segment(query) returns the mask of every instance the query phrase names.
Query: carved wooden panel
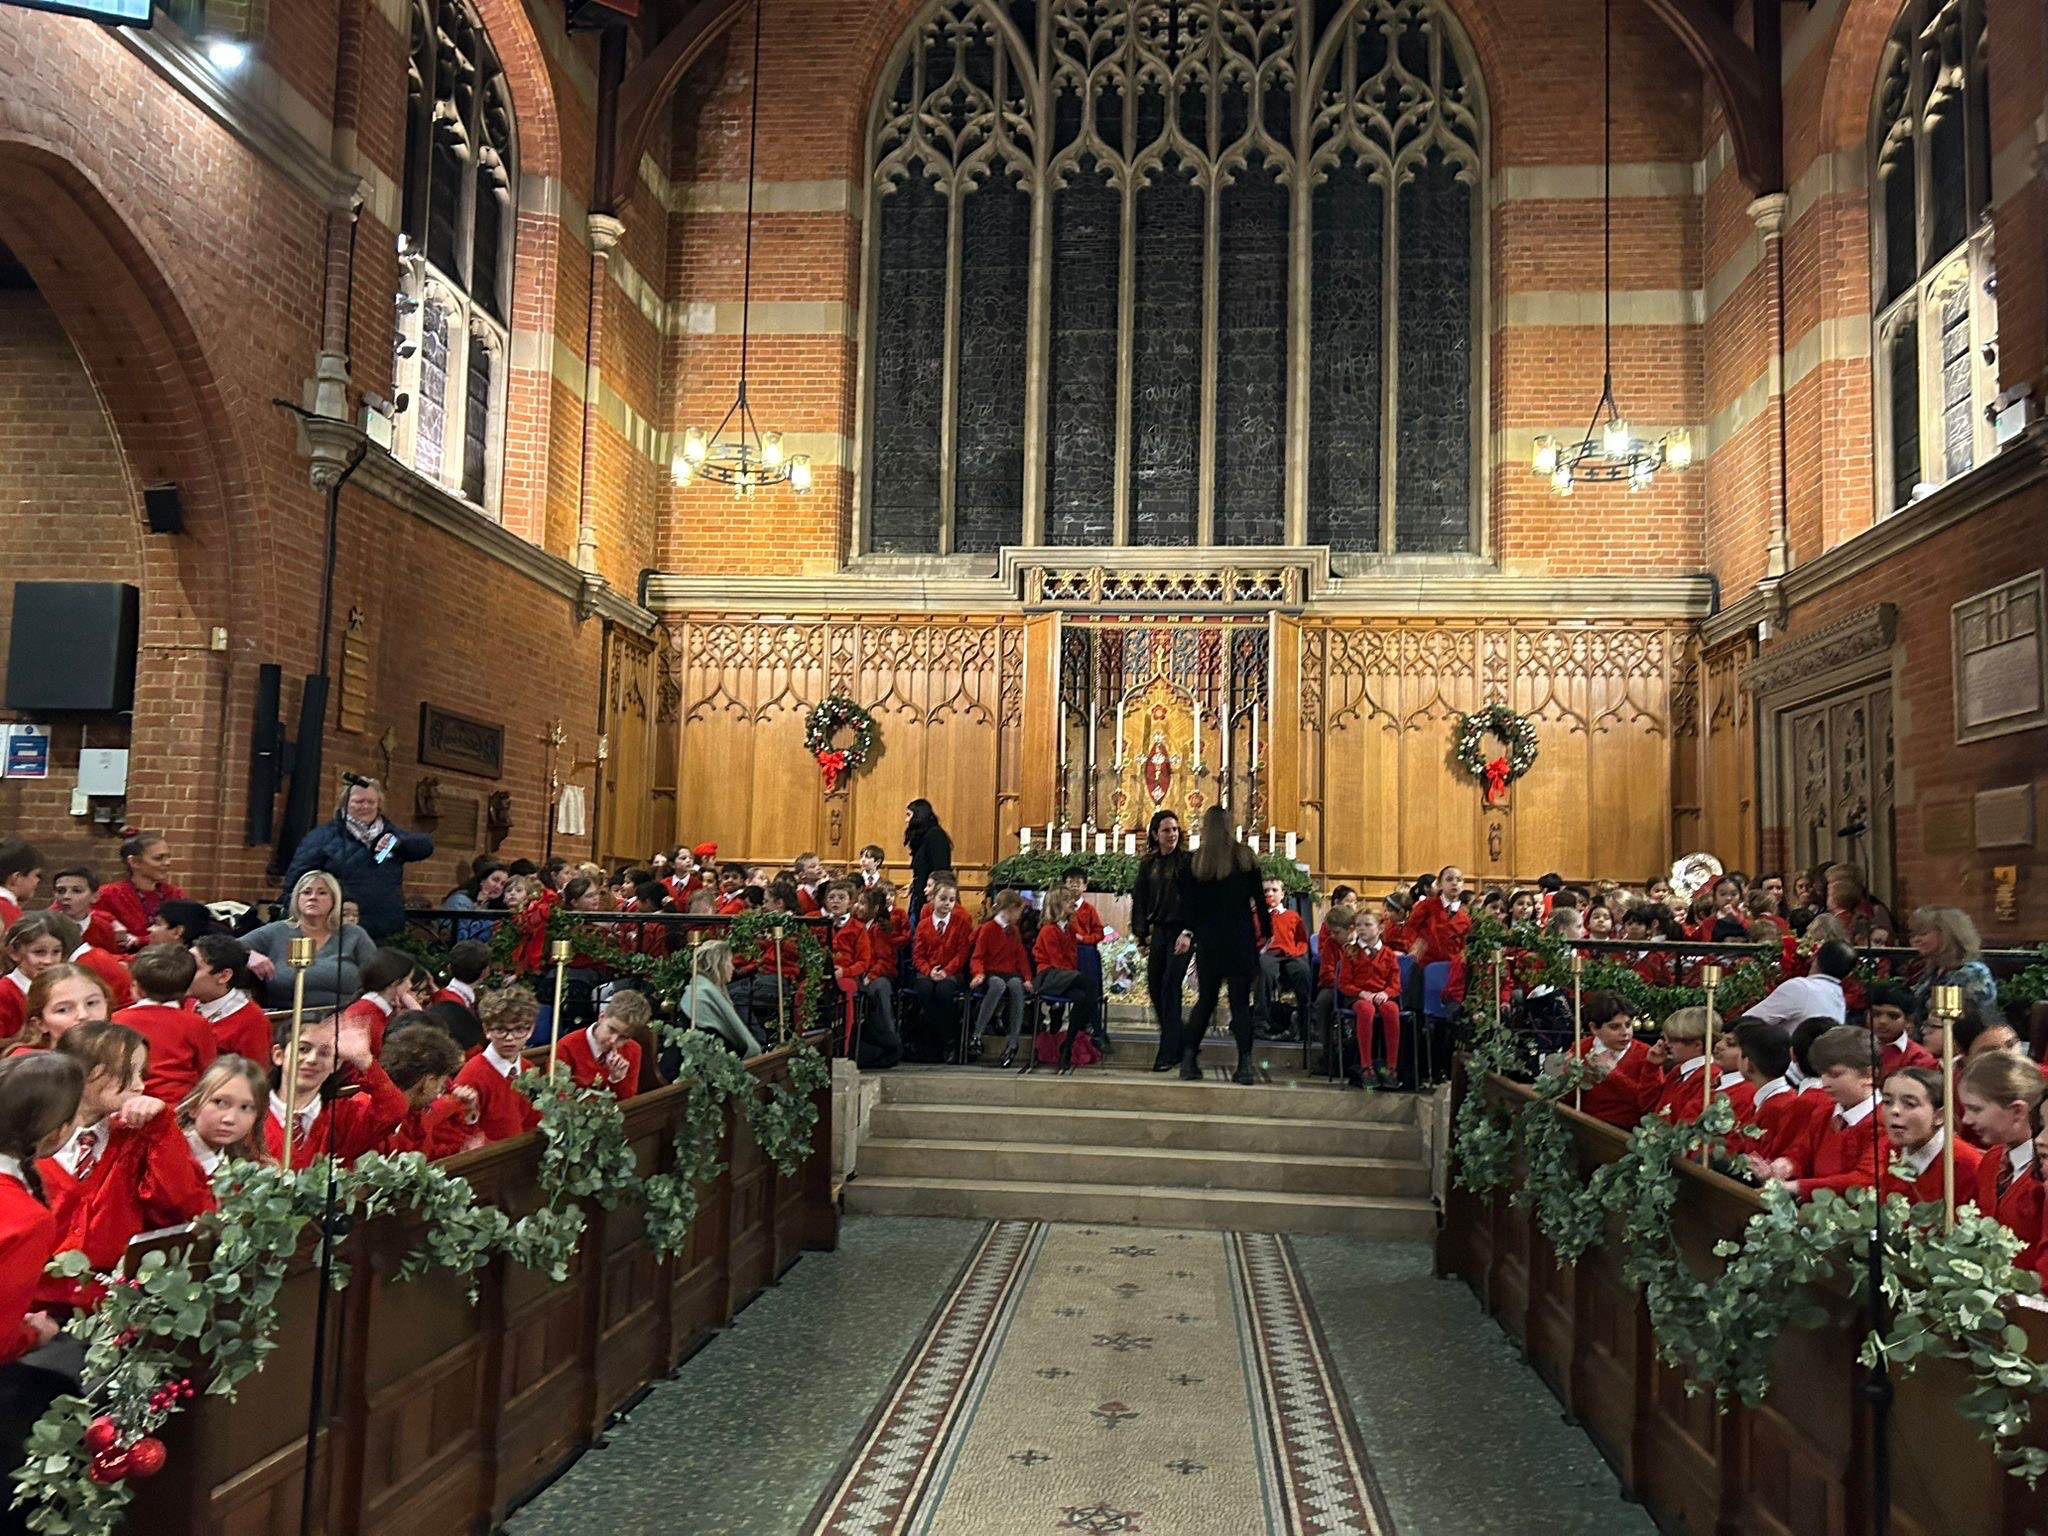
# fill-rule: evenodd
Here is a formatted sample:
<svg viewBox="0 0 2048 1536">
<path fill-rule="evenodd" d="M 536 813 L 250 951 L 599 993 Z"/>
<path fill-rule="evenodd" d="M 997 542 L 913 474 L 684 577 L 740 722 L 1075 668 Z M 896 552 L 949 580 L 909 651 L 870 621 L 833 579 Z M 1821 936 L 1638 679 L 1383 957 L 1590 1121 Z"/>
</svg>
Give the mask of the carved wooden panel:
<svg viewBox="0 0 2048 1536">
<path fill-rule="evenodd" d="M 604 861 L 643 859 L 655 850 L 658 838 L 654 795 L 661 682 L 654 641 L 617 626 L 607 626 L 605 660 L 605 759 L 599 767 L 602 801 L 598 851 Z"/>
<path fill-rule="evenodd" d="M 1779 717 L 1777 765 L 1781 778 L 1781 805 L 1787 808 L 1789 863 L 1806 869 L 1844 859 L 1864 867 L 1881 894 L 1893 891 L 1893 758 L 1890 681 L 1887 677 L 1788 711 Z"/>
</svg>

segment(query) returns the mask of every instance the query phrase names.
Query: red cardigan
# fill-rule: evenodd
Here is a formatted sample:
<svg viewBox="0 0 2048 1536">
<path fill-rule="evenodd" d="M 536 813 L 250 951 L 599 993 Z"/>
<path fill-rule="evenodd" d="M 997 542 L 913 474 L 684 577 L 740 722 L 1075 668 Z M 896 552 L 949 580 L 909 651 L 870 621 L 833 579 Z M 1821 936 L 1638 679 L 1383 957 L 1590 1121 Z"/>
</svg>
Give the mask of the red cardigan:
<svg viewBox="0 0 2048 1536">
<path fill-rule="evenodd" d="M 1939 1062 L 1927 1049 L 1906 1036 L 1901 1036 L 1898 1041 L 1884 1045 L 1880 1053 L 1881 1072 L 1883 1077 L 1905 1068 L 1917 1068 L 1939 1071 Z"/>
<path fill-rule="evenodd" d="M 115 955 L 89 942 L 80 946 L 70 957 L 71 963 L 85 967 L 100 979 L 110 993 L 110 1009 L 121 1009 L 130 1006 L 136 1000 L 136 991 L 128 967 Z"/>
<path fill-rule="evenodd" d="M 1889 1146 L 1882 1132 L 1881 1111 L 1876 1107 L 1857 1124 L 1846 1128 L 1836 1125 L 1838 1112 L 1831 1100 L 1826 1114 L 1809 1115 L 1806 1134 L 1792 1159 L 1801 1172 L 1793 1187 L 1802 1199 L 1821 1189 L 1845 1190 L 1852 1187 L 1872 1187 L 1890 1160 Z"/>
<path fill-rule="evenodd" d="M 1620 1058 L 1601 1080 L 1582 1089 L 1580 1107 L 1584 1113 L 1622 1129 L 1633 1130 L 1662 1088 L 1661 1078 L 1648 1065 L 1648 1047 L 1639 1040 L 1631 1042 Z M 1581 1055 L 1590 1051 L 1592 1037 L 1587 1035 Z"/>
<path fill-rule="evenodd" d="M 2044 1187 L 2038 1167 L 2031 1165 L 2012 1179 L 2002 1197 L 1997 1192 L 1998 1175 L 2007 1162 L 2006 1148 L 1998 1147 L 1986 1150 L 1979 1165 L 1976 1192 L 1977 1209 L 1994 1217 L 2022 1238 L 2027 1245 L 2013 1260 L 2014 1267 L 2023 1270 L 2034 1269 L 2043 1256 Z"/>
<path fill-rule="evenodd" d="M 349 1005 L 338 1017 L 338 1027 L 360 1023 L 368 1027 L 371 1055 L 380 1057 L 392 1009 L 382 1006 L 369 995 L 365 995 Z"/>
<path fill-rule="evenodd" d="M 246 999 L 240 1007 L 218 1020 L 209 1022 L 209 1026 L 220 1054 L 238 1054 L 266 1066 L 270 1064 L 273 1030 L 265 1010 L 255 1001 Z"/>
<path fill-rule="evenodd" d="M 139 1233 L 189 1222 L 212 1206 L 211 1191 L 171 1110 L 165 1109 L 137 1131 L 109 1122 L 105 1128 L 106 1146 L 82 1180 L 73 1180 L 54 1159 L 43 1159 L 39 1168 L 50 1191 L 66 1185 L 63 1197 L 55 1201 L 59 1222 L 56 1251 L 83 1250 L 96 1272 L 118 1267 L 130 1241 Z"/>
<path fill-rule="evenodd" d="M 942 969 L 949 978 L 960 976 L 969 966 L 974 940 L 973 925 L 965 913 L 956 908 L 950 916 L 943 934 L 939 932 L 931 908 L 927 907 L 921 912 L 913 945 L 913 964 L 919 974 L 929 977 L 934 970 Z"/>
<path fill-rule="evenodd" d="M 894 922 L 902 916 L 892 912 L 889 918 L 877 919 L 865 925 L 865 974 L 872 979 L 893 981 L 898 972 L 899 943 L 894 930 Z M 907 929 L 903 941 L 908 942 Z"/>
<path fill-rule="evenodd" d="M 1284 906 L 1269 909 L 1272 926 L 1271 940 L 1265 947 L 1290 958 L 1306 956 L 1309 948 L 1306 930 L 1298 913 Z"/>
<path fill-rule="evenodd" d="M 488 1143 L 501 1140 L 536 1129 L 541 1119 L 537 1108 L 511 1086 L 510 1080 L 494 1064 L 487 1051 L 469 1060 L 454 1080 L 456 1086 L 471 1086 L 478 1092 L 480 1116 L 477 1128 Z"/>
<path fill-rule="evenodd" d="M 374 1060 L 360 1078 L 360 1090 L 322 1107 L 303 1138 L 294 1139 L 293 1167 L 303 1169 L 330 1152 L 345 1165 L 380 1147 L 405 1118 L 410 1108 L 404 1093 L 397 1088 Z M 264 1123 L 265 1144 L 272 1160 L 282 1159 L 283 1126 L 274 1101 Z"/>
<path fill-rule="evenodd" d="M 56 1222 L 52 1212 L 12 1175 L 0 1174 L 0 1362 L 16 1360 L 38 1344 L 37 1336 L 25 1321 L 55 1247 Z"/>
<path fill-rule="evenodd" d="M 1034 944 L 1033 959 L 1037 970 L 1057 969 L 1078 972 L 1078 946 L 1070 924 L 1057 924 L 1047 923 L 1040 928 Z"/>
<path fill-rule="evenodd" d="M 377 1150 L 391 1156 L 418 1150 L 431 1161 L 451 1156 L 465 1149 L 472 1136 L 482 1144 L 480 1130 L 466 1121 L 466 1107 L 461 1100 L 445 1094 L 423 1108 L 409 1109 L 397 1127 L 386 1137 Z"/>
<path fill-rule="evenodd" d="M 201 1074 L 220 1052 L 212 1029 L 198 1013 L 182 1005 L 144 1001 L 113 1014 L 113 1021 L 134 1029 L 148 1040 L 149 1056 L 144 1092 L 173 1106 L 182 1101 L 196 1085 Z"/>
<path fill-rule="evenodd" d="M 1101 944 L 1105 934 L 1105 929 L 1098 912 L 1090 902 L 1084 898 L 1078 901 L 1071 922 L 1074 939 L 1077 944 Z"/>
<path fill-rule="evenodd" d="M 977 982 L 989 975 L 1019 976 L 1028 980 L 1031 974 L 1030 958 L 1014 923 L 1006 924 L 991 918 L 978 927 L 973 943 L 971 963 L 972 978 Z"/>
<path fill-rule="evenodd" d="M 145 894 L 129 879 L 100 886 L 95 896 L 94 907 L 123 928 L 129 936 L 128 948 L 139 950 L 143 946 L 150 921 L 166 901 L 186 900 L 186 892 L 167 882 L 161 882 Z"/>
<path fill-rule="evenodd" d="M 1398 956 L 1382 942 L 1369 950 L 1359 945 L 1344 946 L 1336 987 L 1341 998 L 1355 999 L 1374 993 L 1385 993 L 1388 997 L 1398 1000 L 1401 988 Z"/>
<path fill-rule="evenodd" d="M 623 1038 L 615 1049 L 626 1065 L 621 1077 L 613 1078 L 594 1050 L 589 1031 L 586 1027 L 560 1039 L 557 1048 L 559 1059 L 567 1065 L 574 1080 L 579 1087 L 607 1086 L 621 1102 L 637 1094 L 640 1075 L 641 1053 L 638 1041 Z"/>
<path fill-rule="evenodd" d="M 849 916 L 838 924 L 832 933 L 831 948 L 834 967 L 846 980 L 858 980 L 867 976 L 869 965 L 867 926 Z"/>
<path fill-rule="evenodd" d="M 0 975 L 0 1040 L 10 1040 L 20 1035 L 25 1027 L 25 1005 L 26 991 L 16 978 L 13 969 Z"/>
<path fill-rule="evenodd" d="M 1910 1185 L 1892 1172 L 1891 1163 L 1901 1149 L 1893 1149 L 1891 1156 L 1887 1158 L 1881 1187 L 1884 1194 L 1905 1194 L 1913 1205 L 1942 1201 L 1944 1196 L 1943 1159 L 1938 1155 Z M 1954 1155 L 1956 1198 L 1959 1206 L 1968 1204 L 1976 1197 L 1981 1165 L 1985 1156 L 1980 1150 L 1957 1138 Z"/>
</svg>

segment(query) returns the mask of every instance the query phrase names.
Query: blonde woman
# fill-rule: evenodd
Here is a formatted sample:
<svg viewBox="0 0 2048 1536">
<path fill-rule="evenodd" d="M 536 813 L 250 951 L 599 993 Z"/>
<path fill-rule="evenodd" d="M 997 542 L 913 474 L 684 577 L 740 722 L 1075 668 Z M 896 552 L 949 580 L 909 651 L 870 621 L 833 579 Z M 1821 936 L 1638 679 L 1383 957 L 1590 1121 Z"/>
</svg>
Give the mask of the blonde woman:
<svg viewBox="0 0 2048 1536">
<path fill-rule="evenodd" d="M 1915 993 L 1924 1007 L 1936 985 L 1960 986 L 1966 998 L 1975 1000 L 1988 1009 L 1997 1003 L 1997 984 L 1982 957 L 1981 939 L 1970 916 L 1954 906 L 1930 905 L 1915 909 L 1910 920 L 1910 942 L 1921 957 L 1921 972 L 1914 984 Z"/>
<path fill-rule="evenodd" d="M 241 940 L 250 953 L 250 970 L 266 981 L 265 1007 L 276 1009 L 292 1006 L 294 979 L 288 961 L 290 941 L 302 937 L 316 941 L 315 960 L 306 973 L 305 1002 L 308 1007 L 340 1008 L 355 1000 L 361 991 L 361 968 L 375 956 L 376 944 L 362 927 L 342 922 L 342 890 L 336 878 L 324 870 L 310 870 L 301 875 L 291 890 L 285 919 L 259 927 Z"/>
<path fill-rule="evenodd" d="M 724 941 L 712 941 L 699 946 L 694 955 L 693 978 L 681 997 L 681 1009 L 694 1027 L 712 1032 L 745 1058 L 762 1054 L 763 1045 L 740 1018 L 727 991 L 733 978 L 733 964 L 730 946 Z"/>
</svg>

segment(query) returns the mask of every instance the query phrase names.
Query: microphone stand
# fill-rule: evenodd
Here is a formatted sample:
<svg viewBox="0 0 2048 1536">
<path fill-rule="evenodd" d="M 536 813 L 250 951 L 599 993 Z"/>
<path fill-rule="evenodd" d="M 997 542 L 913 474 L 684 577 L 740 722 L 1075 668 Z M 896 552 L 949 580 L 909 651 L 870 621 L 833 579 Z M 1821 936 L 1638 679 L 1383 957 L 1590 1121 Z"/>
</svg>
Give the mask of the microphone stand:
<svg viewBox="0 0 2048 1536">
<path fill-rule="evenodd" d="M 1871 1440 L 1871 1531 L 1874 1536 L 1888 1536 L 1890 1514 L 1890 1482 L 1889 1419 L 1895 1391 L 1882 1348 L 1878 1349 L 1874 1366 L 1865 1376 L 1860 1389 L 1870 1408 L 1869 1429 Z M 1883 1138 L 1881 1120 L 1872 1135 L 1873 1189 L 1873 1231 L 1867 1259 L 1866 1300 L 1873 1338 L 1882 1339 L 1889 1322 L 1883 1289 L 1883 1269 L 1886 1243 Z M 1872 1037 L 1872 1064 L 1877 1070 L 1873 1077 L 1882 1079 L 1882 1053 Z M 1878 1116 L 1882 1110 L 1874 1104 L 1871 1115 Z"/>
<path fill-rule="evenodd" d="M 323 1409 L 326 1343 L 333 1291 L 334 1248 L 348 1234 L 348 1216 L 338 1209 L 338 1165 L 334 1153 L 336 1124 L 335 1105 L 341 1094 L 338 1065 L 320 1087 L 321 1109 L 327 1121 L 325 1186 L 320 1227 L 320 1254 L 306 1438 L 304 1447 L 301 1501 L 301 1534 L 310 1536 L 314 1529 L 315 1453 Z"/>
</svg>

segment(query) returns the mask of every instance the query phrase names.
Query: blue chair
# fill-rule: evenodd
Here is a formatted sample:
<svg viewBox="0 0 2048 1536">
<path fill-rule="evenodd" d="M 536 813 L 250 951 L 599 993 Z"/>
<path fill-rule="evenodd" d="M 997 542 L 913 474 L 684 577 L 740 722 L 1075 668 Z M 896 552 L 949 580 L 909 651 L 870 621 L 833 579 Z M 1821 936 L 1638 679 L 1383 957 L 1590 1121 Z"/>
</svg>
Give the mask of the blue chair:
<svg viewBox="0 0 2048 1536">
<path fill-rule="evenodd" d="M 1443 994 L 1451 973 L 1450 961 L 1433 961 L 1423 968 L 1423 988 L 1422 1027 L 1416 1055 L 1418 1062 L 1418 1082 L 1425 1084 L 1434 1080 L 1435 1063 L 1434 1059 L 1437 1029 L 1448 1026 L 1449 1012 Z"/>
</svg>

